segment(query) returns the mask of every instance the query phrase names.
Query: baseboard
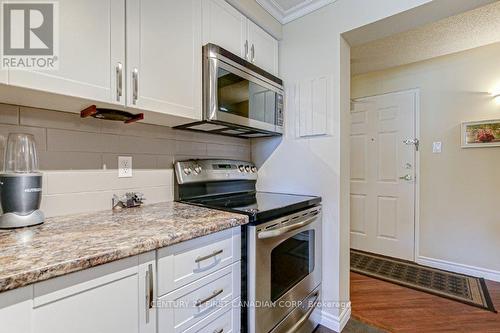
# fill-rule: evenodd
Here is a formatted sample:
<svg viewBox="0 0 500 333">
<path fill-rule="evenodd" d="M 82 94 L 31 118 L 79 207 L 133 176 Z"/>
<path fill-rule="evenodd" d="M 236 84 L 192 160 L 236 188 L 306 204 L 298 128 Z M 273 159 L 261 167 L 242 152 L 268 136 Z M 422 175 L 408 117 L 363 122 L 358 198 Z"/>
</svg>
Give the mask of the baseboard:
<svg viewBox="0 0 500 333">
<path fill-rule="evenodd" d="M 489 280 L 500 282 L 500 271 L 497 271 L 478 267 L 456 263 L 439 259 L 436 259 L 423 256 L 418 256 L 416 262 L 419 264 L 436 268 L 454 272 L 483 278 Z"/>
<path fill-rule="evenodd" d="M 346 325 L 351 315 L 351 308 L 349 303 L 349 306 L 344 308 L 343 309 L 339 316 L 335 316 L 328 312 L 322 311 L 321 316 L 321 322 L 320 320 L 321 325 L 332 330 L 336 332 L 341 332 Z"/>
</svg>

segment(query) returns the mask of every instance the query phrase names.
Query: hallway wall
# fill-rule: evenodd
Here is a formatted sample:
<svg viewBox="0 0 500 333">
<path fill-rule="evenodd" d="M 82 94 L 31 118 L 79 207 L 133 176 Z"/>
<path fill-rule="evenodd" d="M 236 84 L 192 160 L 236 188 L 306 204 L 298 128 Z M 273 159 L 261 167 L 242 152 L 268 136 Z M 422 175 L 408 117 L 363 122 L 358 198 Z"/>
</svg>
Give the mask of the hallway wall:
<svg viewBox="0 0 500 333">
<path fill-rule="evenodd" d="M 352 77 L 351 94 L 355 98 L 414 88 L 419 88 L 421 97 L 420 108 L 420 195 L 419 260 L 429 260 L 431 264 L 453 265 L 458 269 L 472 269 L 491 279 L 500 279 L 500 212 L 498 208 L 500 195 L 500 147 L 478 148 L 461 148 L 461 122 L 500 118 L 500 105 L 496 104 L 489 92 L 496 86 L 500 86 L 500 42 L 491 45 L 387 70 Z M 432 153 L 432 141 L 442 141 L 442 154 Z"/>
</svg>

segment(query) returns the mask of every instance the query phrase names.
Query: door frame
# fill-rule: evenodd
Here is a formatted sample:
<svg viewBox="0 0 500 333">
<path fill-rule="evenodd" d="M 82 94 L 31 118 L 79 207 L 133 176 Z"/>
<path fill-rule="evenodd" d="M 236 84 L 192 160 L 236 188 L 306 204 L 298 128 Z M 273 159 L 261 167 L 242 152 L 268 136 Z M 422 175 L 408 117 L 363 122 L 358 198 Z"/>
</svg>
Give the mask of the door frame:
<svg viewBox="0 0 500 333">
<path fill-rule="evenodd" d="M 415 150 L 414 187 L 414 230 L 413 249 L 414 247 L 413 256 L 413 262 L 416 262 L 419 256 L 420 222 L 420 151 L 422 148 L 419 143 L 419 149 Z M 415 97 L 415 101 L 414 126 L 415 136 L 421 144 L 420 135 L 420 87 L 400 90 L 377 94 L 359 97 L 350 100 L 354 103 L 358 101 L 366 98 L 389 95 L 392 95 L 404 93 L 413 93 Z M 349 233 L 350 229 L 351 219 L 349 215 Z M 353 112 L 351 107 L 350 114 Z M 349 145 L 349 151 L 352 149 Z M 349 194 L 350 192 L 350 184 L 349 186 Z M 349 136 L 350 134 L 350 127 L 349 129 Z"/>
</svg>

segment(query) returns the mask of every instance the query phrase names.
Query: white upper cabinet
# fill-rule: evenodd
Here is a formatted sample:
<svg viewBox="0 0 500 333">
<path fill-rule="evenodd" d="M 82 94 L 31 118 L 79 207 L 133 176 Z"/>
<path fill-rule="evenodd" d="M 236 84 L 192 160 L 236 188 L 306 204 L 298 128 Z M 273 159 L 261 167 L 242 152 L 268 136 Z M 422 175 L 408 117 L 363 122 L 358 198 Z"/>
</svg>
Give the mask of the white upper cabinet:
<svg viewBox="0 0 500 333">
<path fill-rule="evenodd" d="M 273 74 L 278 75 L 278 41 L 252 21 L 248 20 L 248 30 L 249 60 L 257 66 Z"/>
<path fill-rule="evenodd" d="M 235 54 L 236 54 L 275 75 L 278 75 L 278 41 L 264 30 L 248 19 L 224 0 L 203 0 L 203 44 L 212 43 L 217 45 Z"/>
<path fill-rule="evenodd" d="M 59 21 L 58 36 L 57 68 L 50 70 L 16 70 L 0 71 L 0 82 L 12 87 L 22 87 L 14 94 L 0 94 L 0 102 L 57 109 L 61 108 L 76 112 L 92 103 L 102 107 L 115 107 L 119 109 L 129 109 L 133 112 L 145 112 L 146 121 L 171 126 L 187 121 L 202 120 L 202 46 L 207 43 L 214 43 L 248 60 L 274 74 L 278 75 L 278 42 L 269 34 L 249 20 L 237 10 L 223 0 L 65 0 L 58 2 L 58 10 L 55 14 Z M 45 99 L 39 92 L 56 94 Z M 76 97 L 80 99 L 68 99 L 64 96 Z"/>
<path fill-rule="evenodd" d="M 66 0 L 58 2 L 59 8 L 59 43 L 58 70 L 9 70 L 9 84 L 63 95 L 80 97 L 102 102 L 123 104 L 125 99 L 117 96 L 116 76 L 117 78 L 116 65 L 125 66 L 125 5 L 123 0 Z M 4 75 L 0 74 L 0 82 Z"/>
<path fill-rule="evenodd" d="M 201 68 L 202 64 L 201 19 L 201 0 L 127 0 L 127 89 L 128 93 L 127 102 L 128 106 L 151 111 L 196 119 L 201 119 L 201 87 L 202 81 Z"/>
<path fill-rule="evenodd" d="M 247 28 L 247 19 L 243 15 L 224 0 L 203 0 L 203 44 L 212 43 L 217 45 L 245 59 L 248 53 Z"/>
</svg>

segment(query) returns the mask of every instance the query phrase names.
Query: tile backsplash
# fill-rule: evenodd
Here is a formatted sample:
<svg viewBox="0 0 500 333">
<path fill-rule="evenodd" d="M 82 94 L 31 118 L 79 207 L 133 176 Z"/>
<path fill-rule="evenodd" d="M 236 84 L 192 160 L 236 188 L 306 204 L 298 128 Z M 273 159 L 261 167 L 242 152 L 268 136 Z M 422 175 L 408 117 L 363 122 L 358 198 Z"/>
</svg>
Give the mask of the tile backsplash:
<svg viewBox="0 0 500 333">
<path fill-rule="evenodd" d="M 7 135 L 12 132 L 32 133 L 35 137 L 39 156 L 40 167 L 44 175 L 42 210 L 49 216 L 110 209 L 112 194 L 130 191 L 138 191 L 144 193 L 148 203 L 173 200 L 173 187 L 174 177 L 172 168 L 174 160 L 193 158 L 224 158 L 250 160 L 250 144 L 249 140 L 193 132 L 181 131 L 166 127 L 140 123 L 126 124 L 90 118 L 82 119 L 76 114 L 4 104 L 0 104 L 0 167 L 3 162 L 3 152 Z M 133 157 L 133 178 L 118 178 L 117 161 L 120 155 Z"/>
</svg>

